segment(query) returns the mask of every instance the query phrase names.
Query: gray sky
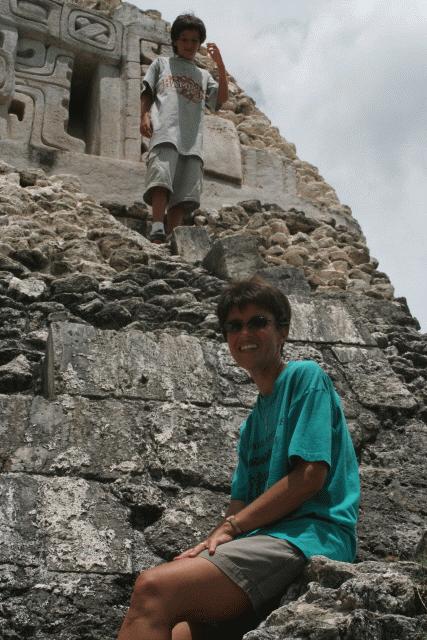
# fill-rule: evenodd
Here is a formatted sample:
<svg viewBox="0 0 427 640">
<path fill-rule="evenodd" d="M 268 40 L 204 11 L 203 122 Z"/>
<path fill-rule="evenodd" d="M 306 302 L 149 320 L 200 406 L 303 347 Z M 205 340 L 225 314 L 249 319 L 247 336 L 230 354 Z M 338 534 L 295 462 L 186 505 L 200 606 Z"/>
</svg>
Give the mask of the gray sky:
<svg viewBox="0 0 427 640">
<path fill-rule="evenodd" d="M 287 140 L 296 144 L 298 156 L 318 167 L 321 174 L 336 191 L 342 203 L 350 206 L 354 216 L 361 225 L 371 252 L 380 262 L 379 269 L 387 273 L 396 289 L 396 296 L 406 296 L 412 314 L 418 318 L 423 331 L 427 331 L 427 205 L 427 2 L 420 0 L 270 0 L 218 0 L 209 3 L 204 0 L 161 0 L 151 5 L 133 0 L 140 9 L 157 8 L 165 20 L 172 21 L 180 13 L 192 10 L 207 23 L 208 41 L 215 41 L 221 49 L 226 67 Z"/>
</svg>

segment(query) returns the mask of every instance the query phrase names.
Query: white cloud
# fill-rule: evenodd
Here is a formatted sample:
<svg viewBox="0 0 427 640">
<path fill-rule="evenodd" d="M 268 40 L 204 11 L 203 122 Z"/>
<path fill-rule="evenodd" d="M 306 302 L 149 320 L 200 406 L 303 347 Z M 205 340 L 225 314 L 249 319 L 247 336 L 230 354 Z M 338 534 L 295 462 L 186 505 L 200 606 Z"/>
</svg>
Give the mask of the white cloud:
<svg viewBox="0 0 427 640">
<path fill-rule="evenodd" d="M 343 202 L 350 205 L 366 236 L 371 251 L 380 261 L 380 268 L 387 272 L 396 288 L 396 293 L 407 297 L 411 310 L 427 329 L 427 299 L 422 274 L 426 272 L 427 258 L 424 240 L 427 236 L 426 198 L 427 64 L 427 4 L 422 0 L 360 0 L 353 2 L 338 0 L 301 0 L 297 3 L 272 0 L 266 4 L 255 0 L 228 2 L 219 0 L 211 4 L 195 0 L 188 7 L 175 0 L 166 0 L 159 5 L 165 19 L 170 20 L 190 7 L 206 22 L 209 38 L 220 46 L 226 65 L 238 82 L 254 99 L 286 138 L 296 144 L 299 157 L 316 165 L 324 177 L 335 189 Z"/>
</svg>

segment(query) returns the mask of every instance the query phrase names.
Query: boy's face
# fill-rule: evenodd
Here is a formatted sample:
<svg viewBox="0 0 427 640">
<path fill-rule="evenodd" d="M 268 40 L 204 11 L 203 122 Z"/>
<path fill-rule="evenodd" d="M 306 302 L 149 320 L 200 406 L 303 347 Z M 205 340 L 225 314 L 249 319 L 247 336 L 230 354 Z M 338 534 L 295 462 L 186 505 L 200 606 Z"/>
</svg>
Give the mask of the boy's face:
<svg viewBox="0 0 427 640">
<path fill-rule="evenodd" d="M 188 60 L 193 60 L 198 52 L 200 45 L 200 38 L 199 33 L 197 29 L 189 29 L 181 32 L 179 37 L 174 43 L 177 53 L 179 56 Z"/>
</svg>

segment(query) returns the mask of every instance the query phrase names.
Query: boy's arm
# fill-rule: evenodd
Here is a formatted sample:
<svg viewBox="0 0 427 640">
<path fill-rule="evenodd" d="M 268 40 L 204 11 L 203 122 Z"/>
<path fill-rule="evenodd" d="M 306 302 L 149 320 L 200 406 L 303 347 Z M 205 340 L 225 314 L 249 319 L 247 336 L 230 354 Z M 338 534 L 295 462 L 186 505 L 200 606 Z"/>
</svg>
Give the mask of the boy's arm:
<svg viewBox="0 0 427 640">
<path fill-rule="evenodd" d="M 150 110 L 153 103 L 153 98 L 152 93 L 150 88 L 146 84 L 145 89 L 141 95 L 141 110 L 140 131 L 143 136 L 148 137 L 152 137 L 152 125 L 150 113 Z"/>
<path fill-rule="evenodd" d="M 207 43 L 207 49 L 209 54 L 212 58 L 216 64 L 218 69 L 218 87 L 217 108 L 220 108 L 221 105 L 228 100 L 228 85 L 225 67 L 222 58 L 221 54 L 219 49 L 215 43 Z"/>
</svg>

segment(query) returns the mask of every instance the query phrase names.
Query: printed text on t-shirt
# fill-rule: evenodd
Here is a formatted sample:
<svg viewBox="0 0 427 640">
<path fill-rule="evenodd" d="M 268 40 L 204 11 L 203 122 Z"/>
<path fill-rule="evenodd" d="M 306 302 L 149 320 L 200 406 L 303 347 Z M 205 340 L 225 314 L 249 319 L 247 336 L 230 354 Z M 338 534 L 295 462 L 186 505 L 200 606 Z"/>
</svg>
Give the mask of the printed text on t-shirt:
<svg viewBox="0 0 427 640">
<path fill-rule="evenodd" d="M 179 93 L 191 101 L 196 103 L 201 102 L 204 98 L 204 90 L 195 81 L 187 76 L 173 75 L 168 75 L 160 80 L 158 90 L 159 93 L 165 91 L 169 88 L 173 88 Z"/>
</svg>

